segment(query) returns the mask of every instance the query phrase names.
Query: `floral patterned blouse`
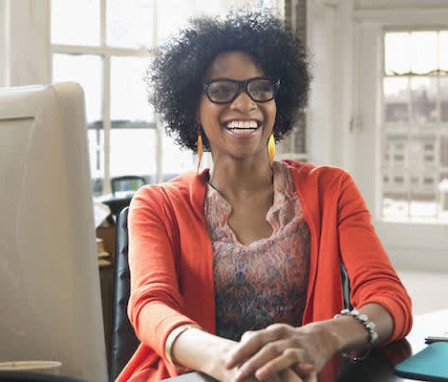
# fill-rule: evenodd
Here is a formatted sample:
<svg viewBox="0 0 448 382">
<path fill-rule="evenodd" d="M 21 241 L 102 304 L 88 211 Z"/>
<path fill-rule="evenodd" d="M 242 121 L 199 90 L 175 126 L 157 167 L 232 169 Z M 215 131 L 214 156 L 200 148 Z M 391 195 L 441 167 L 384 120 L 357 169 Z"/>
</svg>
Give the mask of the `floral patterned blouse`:
<svg viewBox="0 0 448 382">
<path fill-rule="evenodd" d="M 208 231 L 212 241 L 214 260 L 213 266 L 215 287 L 216 315 L 216 329 L 217 335 L 238 341 L 244 332 L 263 328 L 274 323 L 286 323 L 298 327 L 301 323 L 306 300 L 310 243 L 310 234 L 309 229 L 303 217 L 301 206 L 295 187 L 294 181 L 286 164 L 274 161 L 273 167 L 274 201 L 265 218 L 271 224 L 273 231 L 270 237 L 261 239 L 246 245 L 241 244 L 228 224 L 228 220 L 232 210 L 231 206 L 218 191 L 209 184 L 204 209 Z"/>
</svg>

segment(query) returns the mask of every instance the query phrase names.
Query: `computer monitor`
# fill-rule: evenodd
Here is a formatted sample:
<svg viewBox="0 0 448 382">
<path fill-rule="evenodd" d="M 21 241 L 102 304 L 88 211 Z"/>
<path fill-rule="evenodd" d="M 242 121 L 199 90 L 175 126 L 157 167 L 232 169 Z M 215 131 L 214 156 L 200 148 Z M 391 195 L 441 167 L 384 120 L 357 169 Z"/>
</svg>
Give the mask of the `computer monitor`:
<svg viewBox="0 0 448 382">
<path fill-rule="evenodd" d="M 103 327 L 100 287 L 96 249 L 83 91 L 75 82 L 51 85 L 0 89 L 0 361 L 27 360 L 58 360 L 63 364 L 60 374 L 93 382 L 107 382 L 106 356 Z"/>
</svg>

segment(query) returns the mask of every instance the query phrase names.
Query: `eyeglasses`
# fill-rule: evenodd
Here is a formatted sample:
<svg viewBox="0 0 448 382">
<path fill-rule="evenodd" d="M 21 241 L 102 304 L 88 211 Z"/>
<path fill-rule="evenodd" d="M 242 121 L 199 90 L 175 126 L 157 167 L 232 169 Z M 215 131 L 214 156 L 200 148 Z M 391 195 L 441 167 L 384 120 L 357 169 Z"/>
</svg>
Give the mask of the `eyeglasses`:
<svg viewBox="0 0 448 382">
<path fill-rule="evenodd" d="M 268 102 L 275 98 L 275 96 L 280 86 L 280 80 L 274 80 L 263 77 L 257 77 L 242 81 L 227 79 L 213 79 L 208 81 L 203 84 L 203 88 L 209 100 L 214 103 L 221 104 L 231 103 L 236 99 L 243 89 L 254 102 Z"/>
</svg>

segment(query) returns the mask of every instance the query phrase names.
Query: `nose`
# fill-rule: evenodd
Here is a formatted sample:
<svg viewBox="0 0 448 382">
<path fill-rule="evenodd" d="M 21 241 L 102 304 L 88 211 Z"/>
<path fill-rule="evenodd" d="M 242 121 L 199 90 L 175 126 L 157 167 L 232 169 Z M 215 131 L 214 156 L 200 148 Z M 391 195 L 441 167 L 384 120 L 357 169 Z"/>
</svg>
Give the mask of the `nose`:
<svg viewBox="0 0 448 382">
<path fill-rule="evenodd" d="M 244 89 L 239 92 L 239 93 L 235 100 L 231 103 L 231 108 L 235 110 L 246 111 L 250 111 L 256 108 L 257 106 L 256 102 L 252 100 Z"/>
</svg>

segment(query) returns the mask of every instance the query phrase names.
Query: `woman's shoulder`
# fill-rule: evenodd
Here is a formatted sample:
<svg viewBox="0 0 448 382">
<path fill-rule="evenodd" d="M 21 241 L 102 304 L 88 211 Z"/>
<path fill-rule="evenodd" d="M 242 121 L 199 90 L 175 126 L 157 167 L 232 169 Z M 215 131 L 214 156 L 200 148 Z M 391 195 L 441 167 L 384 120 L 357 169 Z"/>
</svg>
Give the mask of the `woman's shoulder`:
<svg viewBox="0 0 448 382">
<path fill-rule="evenodd" d="M 167 181 L 154 184 L 148 184 L 140 188 L 135 194 L 132 200 L 132 204 L 158 204 L 168 202 L 171 204 L 182 203 L 188 200 L 194 203 L 200 200 L 200 195 L 205 192 L 206 186 L 206 178 L 208 170 L 205 170 L 199 174 L 194 171 L 189 171 L 179 175 Z"/>
<path fill-rule="evenodd" d="M 150 194 L 155 195 L 163 193 L 182 193 L 189 192 L 193 188 L 200 187 L 201 183 L 205 184 L 202 178 L 204 177 L 203 173 L 198 174 L 197 172 L 193 171 L 188 171 L 178 175 L 166 181 L 158 183 L 148 184 L 141 187 L 136 193 L 136 195 L 143 194 Z"/>
<path fill-rule="evenodd" d="M 307 162 L 296 160 L 285 160 L 281 161 L 286 164 L 295 177 L 299 179 L 303 182 L 308 181 L 316 181 L 326 183 L 344 179 L 351 178 L 350 174 L 345 170 L 341 168 L 336 166 L 324 165 L 317 165 Z"/>
</svg>

